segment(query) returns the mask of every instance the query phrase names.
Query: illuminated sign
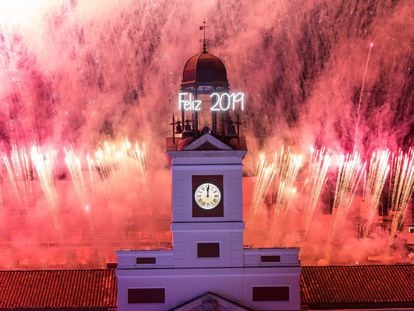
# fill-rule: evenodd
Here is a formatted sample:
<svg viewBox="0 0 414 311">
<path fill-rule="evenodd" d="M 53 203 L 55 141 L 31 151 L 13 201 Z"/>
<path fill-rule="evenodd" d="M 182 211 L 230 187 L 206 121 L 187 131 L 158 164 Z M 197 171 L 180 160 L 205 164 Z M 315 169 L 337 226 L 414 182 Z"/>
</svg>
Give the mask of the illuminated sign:
<svg viewBox="0 0 414 311">
<path fill-rule="evenodd" d="M 210 94 L 211 102 L 211 111 L 226 111 L 239 109 L 244 110 L 244 93 L 240 92 L 236 93 L 221 93 L 215 92 Z M 194 98 L 192 93 L 184 92 L 180 92 L 178 100 L 179 110 L 190 111 L 201 111 L 202 101 Z"/>
</svg>

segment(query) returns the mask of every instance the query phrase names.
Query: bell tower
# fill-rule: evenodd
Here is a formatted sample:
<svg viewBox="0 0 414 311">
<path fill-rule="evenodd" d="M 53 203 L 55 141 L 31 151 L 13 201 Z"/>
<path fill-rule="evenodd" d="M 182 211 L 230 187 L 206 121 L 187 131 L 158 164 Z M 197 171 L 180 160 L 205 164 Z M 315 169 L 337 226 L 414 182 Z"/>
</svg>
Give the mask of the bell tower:
<svg viewBox="0 0 414 311">
<path fill-rule="evenodd" d="M 244 226 L 242 212 L 242 160 L 247 151 L 245 139 L 239 136 L 238 116 L 240 105 L 231 110 L 230 105 L 234 97 L 230 96 L 226 70 L 222 60 L 208 52 L 204 43 L 202 52 L 191 57 L 185 64 L 179 95 L 179 110 L 180 118 L 173 117 L 172 132 L 173 139 L 167 139 L 167 152 L 171 159 L 172 189 L 172 218 L 173 246 L 177 264 L 196 266 L 240 266 L 242 262 L 243 236 Z M 183 121 L 185 125 L 181 132 L 180 126 Z M 232 119 L 237 120 L 237 130 Z M 191 101 L 197 104 L 191 106 Z"/>
<path fill-rule="evenodd" d="M 240 134 L 239 112 L 244 109 L 244 94 L 230 92 L 225 65 L 219 58 L 209 53 L 204 45 L 202 52 L 191 57 L 185 64 L 178 100 L 178 112 L 172 118 L 172 131 L 166 142 L 167 153 L 171 161 L 170 169 L 172 180 L 172 249 L 151 251 L 119 251 L 117 276 L 118 282 L 118 310 L 203 310 L 213 305 L 215 310 L 300 310 L 299 283 L 300 268 L 297 248 L 281 248 L 255 249 L 243 247 L 243 234 L 244 230 L 242 192 L 242 161 L 247 152 L 246 140 Z"/>
<path fill-rule="evenodd" d="M 202 52 L 195 55 L 189 58 L 184 67 L 179 96 L 179 112 L 178 120 L 172 122 L 176 125 L 173 130 L 178 136 L 183 135 L 186 137 L 191 136 L 196 137 L 207 132 L 220 137 L 228 139 L 238 136 L 240 122 L 236 107 L 232 105 L 238 103 L 244 100 L 244 95 L 241 93 L 234 94 L 232 98 L 229 95 L 229 84 L 227 78 L 227 72 L 223 63 L 219 58 L 208 52 L 204 43 Z M 184 108 L 183 102 L 189 103 L 192 102 L 199 107 Z"/>
</svg>

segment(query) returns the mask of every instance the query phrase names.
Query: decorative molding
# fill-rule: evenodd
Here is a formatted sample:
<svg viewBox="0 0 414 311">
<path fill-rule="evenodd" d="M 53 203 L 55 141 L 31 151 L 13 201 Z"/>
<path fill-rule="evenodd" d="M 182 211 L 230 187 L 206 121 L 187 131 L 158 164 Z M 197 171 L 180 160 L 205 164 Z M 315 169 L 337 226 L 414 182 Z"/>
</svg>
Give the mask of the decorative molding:
<svg viewBox="0 0 414 311">
<path fill-rule="evenodd" d="M 212 146 L 217 150 L 232 150 L 232 148 L 220 140 L 216 138 L 210 134 L 207 133 L 202 136 L 184 148 L 185 151 L 196 150 L 201 150 L 198 148 L 203 148 L 203 144 L 204 146 L 207 144 Z"/>
</svg>

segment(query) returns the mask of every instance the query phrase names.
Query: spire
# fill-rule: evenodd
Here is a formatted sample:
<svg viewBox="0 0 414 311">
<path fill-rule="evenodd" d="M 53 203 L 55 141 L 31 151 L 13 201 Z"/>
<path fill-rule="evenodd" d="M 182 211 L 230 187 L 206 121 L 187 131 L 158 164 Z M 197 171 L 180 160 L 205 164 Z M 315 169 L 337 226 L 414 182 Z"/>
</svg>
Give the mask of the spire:
<svg viewBox="0 0 414 311">
<path fill-rule="evenodd" d="M 207 52 L 206 47 L 206 36 L 205 31 L 206 33 L 206 26 L 207 28 L 206 23 L 204 19 L 203 24 L 203 26 L 200 26 L 199 29 L 202 30 L 203 30 L 203 51 L 201 52 L 205 53 Z"/>
</svg>

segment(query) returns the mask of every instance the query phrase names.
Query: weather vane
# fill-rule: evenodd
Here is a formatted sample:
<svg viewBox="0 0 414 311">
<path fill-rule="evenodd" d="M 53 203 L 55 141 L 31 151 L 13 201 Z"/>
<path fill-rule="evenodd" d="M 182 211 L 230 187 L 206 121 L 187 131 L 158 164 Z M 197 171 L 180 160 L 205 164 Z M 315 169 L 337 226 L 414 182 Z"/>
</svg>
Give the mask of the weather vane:
<svg viewBox="0 0 414 311">
<path fill-rule="evenodd" d="M 207 28 L 205 20 L 203 21 L 203 25 L 199 27 L 199 30 L 203 30 L 203 52 L 207 52 L 206 47 L 206 28 Z"/>
</svg>

